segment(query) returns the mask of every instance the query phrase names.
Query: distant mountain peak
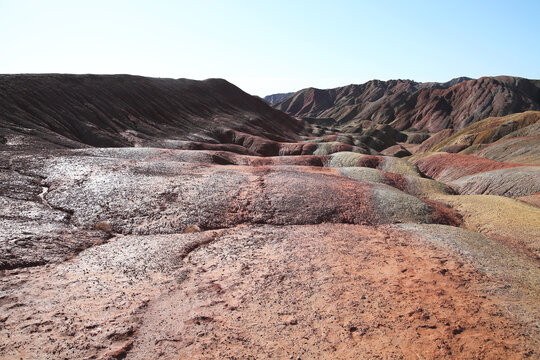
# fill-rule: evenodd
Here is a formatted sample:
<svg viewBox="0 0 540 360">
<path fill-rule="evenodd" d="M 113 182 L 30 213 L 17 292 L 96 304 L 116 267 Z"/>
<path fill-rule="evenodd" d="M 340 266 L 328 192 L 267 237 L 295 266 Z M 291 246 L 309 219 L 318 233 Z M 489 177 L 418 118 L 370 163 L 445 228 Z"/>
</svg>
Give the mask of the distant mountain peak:
<svg viewBox="0 0 540 360">
<path fill-rule="evenodd" d="M 265 96 L 263 99 L 265 101 L 269 104 L 271 105 L 275 105 L 285 100 L 293 94 L 295 93 L 293 92 L 290 92 L 286 93 L 279 93 Z"/>
</svg>

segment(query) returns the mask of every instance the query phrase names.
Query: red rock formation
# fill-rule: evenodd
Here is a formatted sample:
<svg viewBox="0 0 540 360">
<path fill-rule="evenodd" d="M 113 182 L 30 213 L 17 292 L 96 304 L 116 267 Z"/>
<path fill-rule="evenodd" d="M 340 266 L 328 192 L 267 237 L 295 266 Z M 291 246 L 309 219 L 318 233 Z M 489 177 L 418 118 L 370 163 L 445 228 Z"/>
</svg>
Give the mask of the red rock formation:
<svg viewBox="0 0 540 360">
<path fill-rule="evenodd" d="M 452 181 L 460 178 L 466 176 L 489 171 L 494 170 L 524 166 L 525 165 L 500 162 L 474 156 L 458 154 L 436 154 L 417 160 L 415 163 L 421 172 L 430 177 L 446 182 Z"/>
<path fill-rule="evenodd" d="M 425 174 L 452 187 L 457 193 L 465 195 L 476 194 L 497 195 L 511 197 L 519 197 L 531 195 L 540 191 L 540 166 L 536 166 L 502 162 L 496 161 L 474 156 L 449 153 L 445 154 L 437 154 L 422 158 L 416 161 L 419 170 Z"/>
<path fill-rule="evenodd" d="M 478 152 L 487 147 L 492 147 L 487 158 L 502 157 L 510 158 L 517 157 L 529 158 L 532 160 L 535 152 L 537 155 L 540 150 L 540 146 L 536 146 L 534 137 L 540 136 L 540 111 L 528 111 L 526 112 L 513 114 L 502 117 L 490 117 L 474 123 L 459 131 L 452 134 L 446 133 L 446 136 L 442 133 L 450 131 L 450 129 L 445 130 L 433 136 L 422 144 L 418 150 L 436 152 L 436 151 L 455 152 L 466 150 L 467 155 Z"/>
<path fill-rule="evenodd" d="M 293 116 L 309 118 L 333 118 L 336 125 L 342 126 L 367 120 L 377 123 L 392 124 L 397 130 L 412 129 L 436 132 L 445 129 L 461 129 L 474 122 L 492 116 L 500 116 L 528 110 L 540 110 L 540 89 L 537 82 L 515 77 L 501 76 L 461 81 L 456 83 L 450 82 L 446 84 L 418 83 L 408 80 L 397 80 L 385 81 L 373 80 L 361 85 L 350 85 L 334 89 L 322 90 L 312 88 L 301 90 L 275 107 Z"/>
</svg>

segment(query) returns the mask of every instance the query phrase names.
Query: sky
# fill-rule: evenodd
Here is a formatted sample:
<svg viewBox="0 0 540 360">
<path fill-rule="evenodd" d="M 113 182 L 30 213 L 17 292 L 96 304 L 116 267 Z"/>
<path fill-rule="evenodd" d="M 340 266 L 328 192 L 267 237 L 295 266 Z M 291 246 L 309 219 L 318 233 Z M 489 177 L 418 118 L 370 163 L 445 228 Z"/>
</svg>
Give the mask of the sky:
<svg viewBox="0 0 540 360">
<path fill-rule="evenodd" d="M 459 76 L 473 77 L 509 75 L 540 79 L 540 1 L 499 0 L 438 1 L 387 1 L 383 0 L 363 1 L 299 1 L 291 0 L 255 1 L 227 0 L 153 1 L 0 0 L 0 73 L 62 73 L 129 74 L 158 77 L 199 79 L 224 78 L 251 94 L 262 96 L 275 93 L 296 91 L 308 87 L 329 88 L 376 79 L 410 79 L 418 81 L 446 81 Z"/>
</svg>

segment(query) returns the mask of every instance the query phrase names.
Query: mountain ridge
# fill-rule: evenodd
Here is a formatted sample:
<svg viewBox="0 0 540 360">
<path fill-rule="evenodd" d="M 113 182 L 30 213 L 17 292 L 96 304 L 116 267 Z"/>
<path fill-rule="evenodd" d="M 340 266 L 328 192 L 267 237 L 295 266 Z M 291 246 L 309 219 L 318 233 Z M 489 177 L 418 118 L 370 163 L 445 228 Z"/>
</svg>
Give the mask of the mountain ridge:
<svg viewBox="0 0 540 360">
<path fill-rule="evenodd" d="M 373 80 L 357 85 L 353 84 L 331 89 L 308 88 L 299 91 L 274 107 L 299 118 L 332 118 L 336 126 L 349 127 L 349 131 L 375 123 L 391 124 L 399 130 L 421 130 L 436 132 L 447 128 L 460 129 L 474 122 L 490 116 L 501 116 L 529 110 L 540 110 L 540 81 L 508 76 L 496 77 L 482 77 L 477 79 L 457 78 L 444 83 L 421 83 L 410 80 L 391 80 L 387 81 Z"/>
</svg>

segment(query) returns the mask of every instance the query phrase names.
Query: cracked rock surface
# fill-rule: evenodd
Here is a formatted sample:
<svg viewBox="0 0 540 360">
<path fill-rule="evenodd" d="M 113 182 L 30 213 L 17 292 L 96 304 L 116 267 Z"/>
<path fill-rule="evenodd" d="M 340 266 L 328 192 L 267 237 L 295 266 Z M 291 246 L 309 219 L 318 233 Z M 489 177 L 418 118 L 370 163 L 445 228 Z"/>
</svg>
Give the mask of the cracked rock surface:
<svg viewBox="0 0 540 360">
<path fill-rule="evenodd" d="M 183 232 L 192 224 L 204 229 L 226 228 L 242 224 L 314 224 L 330 222 L 374 225 L 409 221 L 423 223 L 434 223 L 437 211 L 420 199 L 386 184 L 359 181 L 342 176 L 339 169 L 292 165 L 280 166 L 240 166 L 215 164 L 215 159 L 220 153 L 182 150 L 162 150 L 147 148 L 132 149 L 103 149 L 79 151 L 73 150 L 41 156 L 13 155 L 10 168 L 4 173 L 4 189 L 1 198 L 3 220 L 2 224 L 0 262 L 2 269 L 61 260 L 83 249 L 106 241 L 110 233 L 131 234 L 162 234 Z M 99 224 L 111 229 L 103 232 Z"/>
</svg>

